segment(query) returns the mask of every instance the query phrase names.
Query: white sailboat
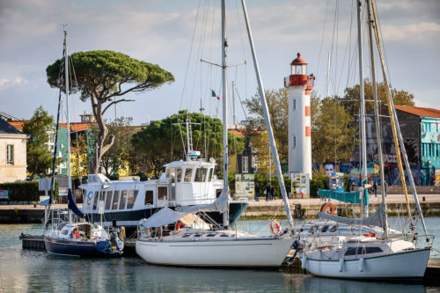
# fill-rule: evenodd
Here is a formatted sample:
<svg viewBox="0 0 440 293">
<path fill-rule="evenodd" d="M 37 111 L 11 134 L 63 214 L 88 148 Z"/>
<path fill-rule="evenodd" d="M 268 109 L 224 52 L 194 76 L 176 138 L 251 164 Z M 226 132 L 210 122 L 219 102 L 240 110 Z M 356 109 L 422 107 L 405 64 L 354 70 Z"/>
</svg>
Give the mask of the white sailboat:
<svg viewBox="0 0 440 293">
<path fill-rule="evenodd" d="M 226 176 L 228 169 L 227 105 L 226 74 L 227 65 L 226 60 L 225 14 L 225 0 L 221 0 L 222 14 L 222 62 L 220 66 L 222 70 L 223 97 L 223 117 L 224 169 L 223 190 L 220 196 L 213 204 L 175 211 L 164 209 L 139 224 L 138 238 L 136 242 L 136 253 L 147 262 L 154 264 L 183 266 L 224 267 L 280 267 L 290 250 L 293 240 L 291 233 L 293 226 L 293 221 L 289 207 L 277 150 L 269 117 L 269 113 L 262 84 L 255 52 L 245 1 L 241 1 L 253 59 L 265 120 L 277 173 L 278 180 L 291 230 L 281 231 L 277 228 L 272 235 L 266 237 L 225 229 L 229 221 L 228 203 L 229 199 L 228 176 Z M 176 229 L 187 214 L 212 210 L 222 211 L 223 215 L 223 229 L 217 229 L 214 225 L 208 229 L 196 229 L 190 226 L 180 230 Z M 166 231 L 170 224 L 174 224 L 174 231 Z"/>
<path fill-rule="evenodd" d="M 355 237 L 349 237 L 339 236 L 338 242 L 331 245 L 322 245 L 302 252 L 302 267 L 314 275 L 326 277 L 358 279 L 382 279 L 423 278 L 429 259 L 432 244 L 432 240 L 427 234 L 426 227 L 413 183 L 411 171 L 408 165 L 406 169 L 414 192 L 414 197 L 419 217 L 423 226 L 425 235 L 399 235 L 390 235 L 387 221 L 386 212 L 385 190 L 382 185 L 382 207 L 375 215 L 382 215 L 380 222 L 383 228 L 383 235 L 365 235 L 360 233 Z M 367 182 L 367 165 L 365 119 L 365 105 L 363 77 L 361 8 L 363 4 L 363 0 L 357 0 L 358 34 L 360 85 L 361 150 L 362 166 L 362 182 L 361 191 L 364 201 L 367 194 L 366 188 Z M 377 15 L 374 0 L 366 0 L 369 19 L 370 58 L 373 84 L 376 85 L 374 70 L 373 35 L 373 22 L 377 27 Z M 381 167 L 382 183 L 384 185 L 383 170 L 383 159 L 381 145 L 380 124 L 378 106 L 377 87 L 374 91 L 375 109 L 375 121 L 377 134 L 379 159 Z M 368 208 L 363 209 L 363 218 L 359 220 L 352 219 L 353 224 L 362 224 L 368 217 Z M 407 158 L 402 145 L 403 156 L 407 164 Z M 326 217 L 336 220 L 341 217 L 330 216 Z M 381 53 L 380 41 L 377 48 Z M 383 70 L 386 81 L 386 70 Z M 350 221 L 345 217 L 344 222 Z M 421 239 L 419 244 L 416 239 Z"/>
</svg>

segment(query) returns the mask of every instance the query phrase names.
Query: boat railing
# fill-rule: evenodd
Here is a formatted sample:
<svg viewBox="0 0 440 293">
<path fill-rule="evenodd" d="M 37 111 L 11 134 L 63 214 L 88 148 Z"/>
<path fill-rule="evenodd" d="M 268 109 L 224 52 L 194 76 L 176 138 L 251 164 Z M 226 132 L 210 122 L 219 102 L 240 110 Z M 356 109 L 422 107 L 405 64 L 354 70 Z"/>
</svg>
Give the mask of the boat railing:
<svg viewBox="0 0 440 293">
<path fill-rule="evenodd" d="M 427 235 L 422 235 L 418 234 L 420 235 L 407 235 L 409 239 L 406 239 L 409 241 L 413 241 L 417 249 L 418 248 L 423 248 L 432 247 L 435 237 L 434 235 L 425 234 Z"/>
</svg>

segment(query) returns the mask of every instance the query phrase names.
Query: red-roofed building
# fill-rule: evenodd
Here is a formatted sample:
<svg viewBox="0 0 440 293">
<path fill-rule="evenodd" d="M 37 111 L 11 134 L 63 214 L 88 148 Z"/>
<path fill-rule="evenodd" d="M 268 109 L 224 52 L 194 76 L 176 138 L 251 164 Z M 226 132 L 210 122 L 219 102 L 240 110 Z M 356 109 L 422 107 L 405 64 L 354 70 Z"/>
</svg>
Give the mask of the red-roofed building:
<svg viewBox="0 0 440 293">
<path fill-rule="evenodd" d="M 440 170 L 440 109 L 403 105 L 396 105 L 397 114 L 408 159 L 412 168 L 415 179 L 417 185 L 430 185 L 434 183 L 434 174 L 436 169 Z M 391 125 L 388 117 L 383 116 L 381 120 L 382 127 L 381 131 L 382 135 L 383 148 L 385 168 L 385 172 L 387 183 L 391 185 L 399 183 L 399 177 L 396 159 L 396 154 Z M 377 161 L 377 143 L 373 117 L 367 116 L 367 145 L 368 161 Z M 357 163 L 359 156 L 358 149 L 356 148 L 352 157 L 353 162 Z M 385 115 L 389 115 L 385 107 L 381 112 Z"/>
<path fill-rule="evenodd" d="M 405 142 L 410 148 L 414 150 L 418 159 L 416 165 L 421 172 L 420 176 L 422 180 L 421 184 L 432 184 L 434 176 L 435 169 L 440 169 L 440 110 L 438 109 L 412 106 L 396 106 L 399 120 Z"/>
<path fill-rule="evenodd" d="M 412 115 L 423 118 L 440 118 L 440 109 L 429 108 L 412 106 L 404 105 L 396 105 L 396 109 L 400 112 L 406 113 Z"/>
</svg>

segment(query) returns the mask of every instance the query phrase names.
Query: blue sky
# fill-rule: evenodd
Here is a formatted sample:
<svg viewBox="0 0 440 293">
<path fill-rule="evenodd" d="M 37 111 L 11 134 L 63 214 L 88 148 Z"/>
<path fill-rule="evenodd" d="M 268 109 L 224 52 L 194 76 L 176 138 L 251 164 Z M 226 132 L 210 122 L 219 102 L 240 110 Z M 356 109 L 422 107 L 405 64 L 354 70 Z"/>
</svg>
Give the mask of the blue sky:
<svg viewBox="0 0 440 293">
<path fill-rule="evenodd" d="M 29 118 L 37 106 L 41 105 L 51 113 L 55 115 L 57 92 L 46 84 L 45 67 L 61 56 L 62 36 L 62 24 L 68 23 L 70 51 L 105 49 L 120 51 L 133 57 L 161 65 L 175 75 L 176 82 L 148 92 L 131 95 L 137 101 L 117 106 L 117 116 L 131 116 L 137 124 L 164 117 L 183 108 L 198 109 L 201 101 L 208 114 L 216 115 L 219 103 L 210 96 L 210 89 L 219 90 L 220 80 L 219 69 L 199 62 L 200 58 L 220 62 L 219 9 L 219 0 L 114 1 L 19 0 L 0 0 L 0 110 L 21 118 Z M 298 51 L 309 61 L 309 72 L 316 74 L 316 90 L 318 95 L 341 94 L 346 86 L 357 82 L 355 9 L 353 0 L 266 1 L 248 0 L 248 7 L 264 82 L 266 89 L 282 88 L 284 77 L 289 74 L 289 64 Z M 440 73 L 440 1 L 388 0 L 378 2 L 392 84 L 396 88 L 407 90 L 415 95 L 418 106 L 440 107 Z M 256 93 L 256 85 L 238 0 L 227 0 L 229 51 L 229 62 L 238 66 L 230 68 L 229 81 L 235 81 L 237 94 L 243 99 Z M 73 96 L 71 103 L 72 120 L 78 120 L 78 115 L 90 109 L 90 105 Z M 240 120 L 245 116 L 237 103 L 237 115 Z M 110 113 L 108 119 L 112 118 L 115 113 Z M 370 69 L 366 63 L 366 73 Z"/>
</svg>

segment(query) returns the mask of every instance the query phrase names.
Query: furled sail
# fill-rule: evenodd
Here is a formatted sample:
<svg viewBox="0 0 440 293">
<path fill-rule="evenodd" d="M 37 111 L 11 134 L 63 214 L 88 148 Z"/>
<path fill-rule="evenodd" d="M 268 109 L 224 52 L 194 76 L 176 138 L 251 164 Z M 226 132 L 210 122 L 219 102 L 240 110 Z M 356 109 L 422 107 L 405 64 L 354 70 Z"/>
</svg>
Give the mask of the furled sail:
<svg viewBox="0 0 440 293">
<path fill-rule="evenodd" d="M 75 214 L 79 217 L 83 218 L 84 216 L 83 212 L 79 209 L 74 200 L 71 189 L 69 187 L 68 192 L 68 208 Z"/>
<path fill-rule="evenodd" d="M 158 227 L 170 224 L 175 223 L 180 219 L 186 215 L 186 213 L 180 212 L 178 212 L 166 207 L 165 207 L 160 210 L 147 219 L 144 219 L 139 222 L 139 225 L 145 228 L 149 228 Z"/>
<path fill-rule="evenodd" d="M 341 223 L 357 225 L 367 225 L 383 227 L 385 222 L 385 218 L 382 204 L 373 215 L 368 216 L 370 217 L 362 218 L 351 218 L 332 215 L 329 214 L 324 212 L 320 212 L 318 215 L 320 219 L 329 220 L 330 220 Z"/>
<path fill-rule="evenodd" d="M 202 229 L 209 229 L 209 225 L 205 222 L 199 217 L 193 214 L 191 214 L 175 211 L 167 207 L 165 207 L 160 210 L 147 219 L 143 219 L 139 222 L 139 226 L 146 228 L 155 228 L 175 223 L 179 221 L 188 226 L 198 227 Z"/>
</svg>

